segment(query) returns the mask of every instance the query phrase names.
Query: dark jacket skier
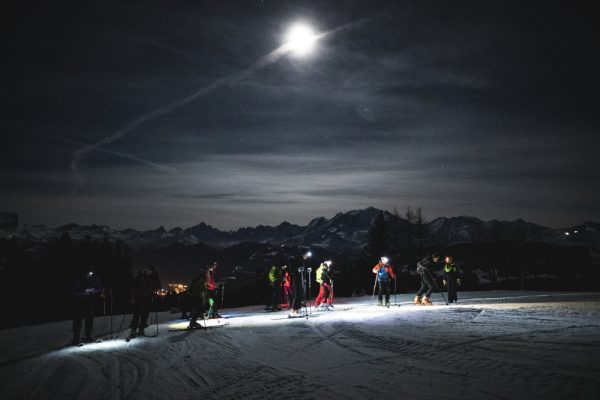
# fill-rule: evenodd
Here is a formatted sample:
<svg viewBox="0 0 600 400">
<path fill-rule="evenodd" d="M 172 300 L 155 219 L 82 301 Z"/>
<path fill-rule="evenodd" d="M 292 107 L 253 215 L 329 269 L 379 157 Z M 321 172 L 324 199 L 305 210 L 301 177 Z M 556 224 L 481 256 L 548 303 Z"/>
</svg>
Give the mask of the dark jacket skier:
<svg viewBox="0 0 600 400">
<path fill-rule="evenodd" d="M 94 311 L 95 304 L 102 290 L 101 283 L 93 268 L 91 268 L 75 282 L 72 290 L 74 301 L 73 326 L 73 335 L 72 344 L 80 344 L 80 333 L 83 319 L 85 322 L 85 342 L 92 342 L 92 335 Z"/>
<path fill-rule="evenodd" d="M 414 304 L 432 305 L 430 299 L 430 295 L 433 289 L 436 287 L 433 276 L 431 271 L 433 267 L 439 263 L 439 255 L 434 253 L 423 259 L 417 263 L 417 272 L 421 278 L 421 286 L 414 299 Z"/>
<path fill-rule="evenodd" d="M 156 301 L 155 293 L 162 288 L 161 282 L 158 273 L 153 265 L 148 265 L 142 270 L 138 272 L 134 280 L 131 299 L 133 307 L 133 314 L 130 327 L 131 329 L 130 336 L 133 337 L 137 335 L 144 335 L 147 324 L 148 317 L 152 307 L 153 301 Z"/>
<path fill-rule="evenodd" d="M 305 285 L 304 278 L 304 267 L 302 262 L 302 258 L 298 256 L 293 256 L 290 261 L 290 270 L 291 280 L 293 295 L 292 304 L 292 308 L 290 312 L 290 316 L 296 316 L 300 315 L 300 311 L 304 300 Z"/>
<path fill-rule="evenodd" d="M 445 264 L 443 269 L 444 275 L 443 285 L 447 286 L 448 296 L 448 302 L 450 303 L 457 302 L 457 288 L 460 284 L 459 271 L 458 267 L 451 256 L 447 256 L 445 259 Z"/>
<path fill-rule="evenodd" d="M 194 278 L 188 287 L 187 294 L 189 299 L 188 303 L 191 310 L 191 319 L 188 327 L 191 329 L 195 329 L 201 326 L 197 321 L 199 316 L 204 316 L 206 300 L 206 290 L 205 282 L 206 276 L 204 272 L 202 274 Z"/>
</svg>

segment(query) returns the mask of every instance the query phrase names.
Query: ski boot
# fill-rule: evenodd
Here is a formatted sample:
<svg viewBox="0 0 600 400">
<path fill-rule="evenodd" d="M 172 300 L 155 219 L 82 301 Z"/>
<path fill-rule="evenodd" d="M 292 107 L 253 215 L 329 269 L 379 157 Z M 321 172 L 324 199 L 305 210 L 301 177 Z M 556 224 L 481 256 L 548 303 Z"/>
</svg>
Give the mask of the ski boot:
<svg viewBox="0 0 600 400">
<path fill-rule="evenodd" d="M 137 335 L 135 327 L 134 329 L 133 327 L 130 331 L 130 332 L 128 337 L 131 338 L 135 338 Z"/>
<path fill-rule="evenodd" d="M 189 326 L 188 324 L 188 329 L 198 329 L 202 328 L 202 325 L 195 321 L 194 322 L 190 322 Z"/>
<path fill-rule="evenodd" d="M 383 306 L 383 305 L 382 301 L 378 301 L 377 306 Z"/>
<path fill-rule="evenodd" d="M 414 299 L 413 302 L 414 305 L 420 305 L 421 303 L 421 297 L 417 295 Z"/>
<path fill-rule="evenodd" d="M 387 308 L 390 308 L 390 303 L 388 300 L 385 304 L 386 309 Z"/>
<path fill-rule="evenodd" d="M 432 305 L 432 303 L 428 297 L 426 296 L 424 296 L 421 303 L 423 305 Z"/>
<path fill-rule="evenodd" d="M 137 336 L 145 336 L 145 332 L 144 328 L 139 328 L 138 331 Z"/>
</svg>

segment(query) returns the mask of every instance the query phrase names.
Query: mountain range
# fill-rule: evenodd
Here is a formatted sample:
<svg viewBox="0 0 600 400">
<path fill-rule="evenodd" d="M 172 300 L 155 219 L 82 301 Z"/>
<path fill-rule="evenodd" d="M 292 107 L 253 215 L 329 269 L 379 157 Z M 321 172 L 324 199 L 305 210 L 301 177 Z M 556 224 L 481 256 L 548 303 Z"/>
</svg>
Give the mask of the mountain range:
<svg viewBox="0 0 600 400">
<path fill-rule="evenodd" d="M 53 228 L 40 225 L 22 225 L 15 229 L 0 229 L 0 238 L 17 238 L 33 242 L 44 243 L 54 240 L 66 233 L 74 240 L 120 240 L 136 252 L 154 250 L 173 246 L 180 247 L 206 245 L 216 249 L 228 248 L 246 242 L 253 242 L 271 245 L 302 246 L 321 249 L 332 253 L 352 255 L 358 254 L 366 243 L 369 229 L 373 220 L 379 213 L 383 213 L 386 224 L 391 231 L 406 235 L 409 231 L 415 240 L 416 227 L 405 219 L 384 210 L 369 207 L 364 209 L 339 213 L 331 218 L 317 217 L 304 226 L 283 222 L 276 226 L 267 226 L 247 227 L 232 231 L 222 231 L 203 222 L 187 228 L 178 227 L 168 230 L 161 226 L 157 229 L 145 230 L 128 229 L 118 230 L 102 225 L 83 226 L 73 223 Z M 444 217 L 438 218 L 424 224 L 420 241 L 423 246 L 445 246 L 464 243 L 513 240 L 539 242 L 562 245 L 582 245 L 600 247 L 600 223 L 586 222 L 577 226 L 560 229 L 549 228 L 521 220 L 511 221 L 483 221 L 474 217 L 460 216 L 448 218 Z"/>
</svg>

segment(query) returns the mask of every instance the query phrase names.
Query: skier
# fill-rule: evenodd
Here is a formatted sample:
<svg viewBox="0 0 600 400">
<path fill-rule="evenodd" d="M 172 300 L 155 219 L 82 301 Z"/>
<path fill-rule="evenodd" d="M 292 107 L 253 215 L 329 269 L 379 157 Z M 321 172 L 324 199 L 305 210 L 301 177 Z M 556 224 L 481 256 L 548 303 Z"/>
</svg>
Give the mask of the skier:
<svg viewBox="0 0 600 400">
<path fill-rule="evenodd" d="M 215 280 L 215 272 L 218 265 L 216 261 L 209 265 L 205 275 L 206 299 L 208 307 L 208 318 L 219 318 L 222 316 L 218 313 L 217 304 L 217 299 L 218 285 Z"/>
<path fill-rule="evenodd" d="M 188 303 L 191 309 L 191 318 L 187 329 L 196 329 L 202 326 L 197 322 L 198 316 L 204 316 L 206 299 L 206 288 L 205 284 L 206 274 L 202 273 L 201 275 L 195 277 L 189 285 L 187 292 L 189 301 Z"/>
<path fill-rule="evenodd" d="M 460 286 L 459 270 L 456 264 L 451 256 L 447 256 L 445 259 L 443 285 L 447 286 L 448 298 L 449 303 L 457 302 L 457 285 Z"/>
<path fill-rule="evenodd" d="M 131 329 L 129 337 L 144 336 L 146 327 L 148 326 L 147 322 L 154 298 L 155 293 L 162 288 L 158 273 L 153 265 L 148 265 L 142 270 L 138 272 L 134 280 L 132 294 L 133 315 L 130 327 Z"/>
<path fill-rule="evenodd" d="M 315 308 L 318 310 L 322 310 L 326 311 L 330 310 L 334 307 L 331 305 L 332 299 L 330 296 L 331 290 L 331 279 L 329 273 L 329 266 L 331 265 L 331 261 L 326 261 L 321 263 L 315 274 L 315 278 L 317 282 L 320 286 L 320 290 L 315 302 Z"/>
<path fill-rule="evenodd" d="M 278 266 L 273 265 L 268 275 L 268 277 L 272 292 L 271 303 L 267 310 L 276 311 L 281 311 L 280 302 L 280 294 L 282 277 L 281 275 L 281 271 Z"/>
<path fill-rule="evenodd" d="M 416 295 L 413 302 L 416 305 L 420 304 L 425 305 L 432 305 L 430 298 L 431 291 L 436 287 L 431 271 L 431 267 L 432 267 L 439 262 L 439 255 L 432 253 L 431 255 L 423 259 L 417 263 L 417 272 L 421 278 L 421 286 Z"/>
<path fill-rule="evenodd" d="M 82 320 L 85 320 L 85 342 L 92 342 L 92 335 L 94 312 L 94 307 L 99 294 L 102 292 L 101 283 L 95 272 L 93 267 L 90 267 L 87 272 L 78 279 L 73 286 L 74 305 L 73 328 L 73 335 L 72 344 L 76 345 L 80 344 L 80 333 L 82 325 Z"/>
<path fill-rule="evenodd" d="M 291 310 L 288 317 L 297 317 L 302 315 L 301 312 L 302 303 L 304 299 L 304 292 L 305 290 L 303 276 L 304 272 L 304 268 L 301 264 L 301 260 L 299 256 L 293 256 L 290 261 L 290 269 L 291 283 L 293 292 L 293 296 Z"/>
<path fill-rule="evenodd" d="M 383 296 L 385 293 L 385 306 L 388 307 L 390 306 L 391 279 L 397 279 L 387 257 L 381 257 L 380 262 L 373 267 L 372 271 L 376 276 L 377 282 L 379 287 L 378 298 L 378 306 L 383 306 Z"/>
<path fill-rule="evenodd" d="M 282 282 L 284 293 L 284 300 L 288 307 L 288 309 L 291 309 L 293 296 L 292 283 L 291 276 L 288 268 L 286 264 L 282 267 L 283 273 L 283 282 Z"/>
</svg>

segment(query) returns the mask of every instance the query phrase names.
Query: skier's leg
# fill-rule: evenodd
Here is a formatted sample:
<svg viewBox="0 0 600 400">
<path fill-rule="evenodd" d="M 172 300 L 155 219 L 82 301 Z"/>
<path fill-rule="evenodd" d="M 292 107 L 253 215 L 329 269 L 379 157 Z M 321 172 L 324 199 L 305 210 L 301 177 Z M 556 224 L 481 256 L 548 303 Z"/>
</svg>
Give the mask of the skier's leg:
<svg viewBox="0 0 600 400">
<path fill-rule="evenodd" d="M 137 329 L 138 328 L 141 315 L 141 301 L 138 299 L 134 299 L 133 304 L 133 310 L 132 319 L 130 324 L 131 332 L 134 333 Z"/>
<path fill-rule="evenodd" d="M 315 301 L 315 308 L 319 306 L 324 299 L 325 294 L 323 285 L 320 285 L 319 289 L 319 293 Z"/>
<path fill-rule="evenodd" d="M 323 292 L 324 296 L 322 302 L 323 300 L 324 305 L 330 304 L 328 303 L 329 299 L 330 287 L 327 283 L 323 283 L 321 287 L 323 288 Z"/>
<path fill-rule="evenodd" d="M 390 299 L 390 280 L 386 281 L 384 285 L 385 287 L 385 304 L 388 305 L 389 305 Z"/>
<path fill-rule="evenodd" d="M 144 333 L 144 329 L 148 326 L 147 322 L 150 311 L 151 305 L 151 298 L 145 298 L 141 301 L 140 318 L 140 322 L 138 326 L 138 328 L 139 334 L 143 335 Z"/>
<path fill-rule="evenodd" d="M 80 340 L 80 333 L 82 325 L 83 315 L 82 300 L 76 299 L 74 304 L 73 329 L 73 340 L 72 340 L 74 344 L 78 344 Z"/>
<path fill-rule="evenodd" d="M 331 305 L 332 301 L 332 292 L 331 287 L 329 284 L 325 283 L 323 284 L 325 287 L 325 291 L 324 289 L 325 295 L 324 302 L 329 305 Z"/>
<path fill-rule="evenodd" d="M 94 302 L 92 298 L 86 300 L 85 305 L 85 337 L 86 341 L 91 341 L 92 337 L 93 324 L 94 314 Z"/>
</svg>

